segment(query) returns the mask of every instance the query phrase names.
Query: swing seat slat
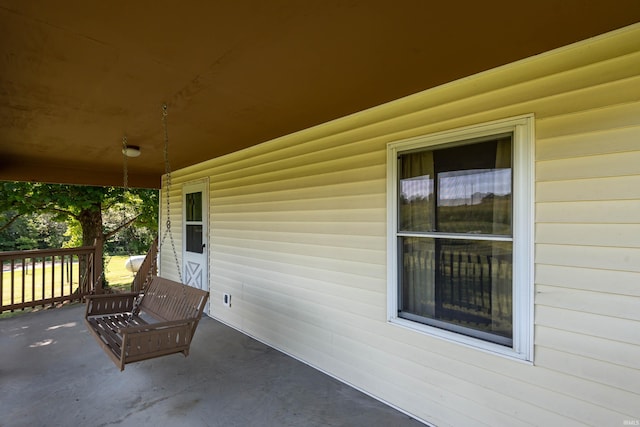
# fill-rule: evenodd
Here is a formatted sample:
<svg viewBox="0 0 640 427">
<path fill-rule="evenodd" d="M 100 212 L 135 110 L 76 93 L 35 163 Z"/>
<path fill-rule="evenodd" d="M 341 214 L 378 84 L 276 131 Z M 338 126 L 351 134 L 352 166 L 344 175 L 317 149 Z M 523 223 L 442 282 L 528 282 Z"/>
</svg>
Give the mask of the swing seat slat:
<svg viewBox="0 0 640 427">
<path fill-rule="evenodd" d="M 143 294 L 131 293 L 86 296 L 85 322 L 89 330 L 106 353 L 122 371 L 126 364 L 179 352 L 188 357 L 190 344 L 205 307 L 209 292 L 163 278 L 155 276 Z M 140 316 L 140 312 L 153 318 L 156 322 L 149 322 Z M 141 298 L 137 308 L 136 301 Z"/>
</svg>

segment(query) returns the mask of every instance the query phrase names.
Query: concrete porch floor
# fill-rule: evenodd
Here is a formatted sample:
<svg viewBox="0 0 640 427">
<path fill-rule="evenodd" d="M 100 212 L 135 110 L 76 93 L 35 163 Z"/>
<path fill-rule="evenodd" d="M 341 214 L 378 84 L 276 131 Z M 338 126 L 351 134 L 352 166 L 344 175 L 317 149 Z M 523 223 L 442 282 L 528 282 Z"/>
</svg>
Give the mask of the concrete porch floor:
<svg viewBox="0 0 640 427">
<path fill-rule="evenodd" d="M 123 373 L 119 371 L 87 331 L 83 323 L 84 305 L 74 306 L 21 315 L 0 320 L 0 426 L 178 426 L 418 426 L 422 424 L 384 404 L 296 360 L 204 315 L 196 333 L 189 357 L 173 355 L 128 365 Z"/>
</svg>

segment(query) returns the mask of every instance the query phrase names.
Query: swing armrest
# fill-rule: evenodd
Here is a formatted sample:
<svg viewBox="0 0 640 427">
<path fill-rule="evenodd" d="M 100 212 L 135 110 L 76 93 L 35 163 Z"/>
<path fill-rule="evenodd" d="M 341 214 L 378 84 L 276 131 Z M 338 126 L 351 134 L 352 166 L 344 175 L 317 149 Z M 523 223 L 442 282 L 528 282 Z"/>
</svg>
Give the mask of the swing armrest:
<svg viewBox="0 0 640 427">
<path fill-rule="evenodd" d="M 85 318 L 89 316 L 123 313 L 131 312 L 139 295 L 140 294 L 131 292 L 129 293 L 92 295 L 85 296 L 86 306 Z"/>
</svg>

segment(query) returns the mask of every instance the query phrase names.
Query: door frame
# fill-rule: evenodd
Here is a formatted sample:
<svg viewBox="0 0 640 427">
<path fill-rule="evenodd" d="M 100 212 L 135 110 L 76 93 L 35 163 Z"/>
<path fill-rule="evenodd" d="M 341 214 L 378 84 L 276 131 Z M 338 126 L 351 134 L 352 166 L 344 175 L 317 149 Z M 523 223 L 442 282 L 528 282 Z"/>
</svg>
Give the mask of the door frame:
<svg viewBox="0 0 640 427">
<path fill-rule="evenodd" d="M 187 253 L 186 247 L 187 243 L 186 234 L 187 221 L 186 208 L 187 210 L 186 197 L 187 194 L 200 191 L 202 192 L 202 224 L 203 228 L 202 239 L 203 242 L 202 265 L 203 272 L 201 288 L 207 291 L 210 291 L 209 264 L 209 210 L 209 177 L 186 182 L 182 184 L 181 194 L 182 204 L 182 217 L 183 219 L 181 228 L 182 242 L 182 273 L 184 282 L 187 283 L 187 271 L 189 260 L 193 256 L 191 252 Z M 208 312 L 208 308 L 205 312 Z"/>
</svg>

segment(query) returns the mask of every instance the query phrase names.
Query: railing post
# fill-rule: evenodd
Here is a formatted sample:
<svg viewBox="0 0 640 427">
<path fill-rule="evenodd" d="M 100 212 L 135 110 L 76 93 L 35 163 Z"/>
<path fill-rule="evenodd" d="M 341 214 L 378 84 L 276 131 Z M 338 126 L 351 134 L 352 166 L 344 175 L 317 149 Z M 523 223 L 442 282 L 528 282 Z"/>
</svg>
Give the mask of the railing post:
<svg viewBox="0 0 640 427">
<path fill-rule="evenodd" d="M 93 278 L 95 290 L 95 294 L 99 294 L 103 293 L 103 250 L 102 241 L 96 238 L 94 242 L 93 273 Z"/>
</svg>

